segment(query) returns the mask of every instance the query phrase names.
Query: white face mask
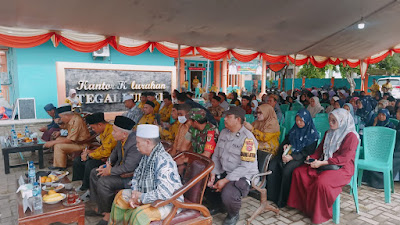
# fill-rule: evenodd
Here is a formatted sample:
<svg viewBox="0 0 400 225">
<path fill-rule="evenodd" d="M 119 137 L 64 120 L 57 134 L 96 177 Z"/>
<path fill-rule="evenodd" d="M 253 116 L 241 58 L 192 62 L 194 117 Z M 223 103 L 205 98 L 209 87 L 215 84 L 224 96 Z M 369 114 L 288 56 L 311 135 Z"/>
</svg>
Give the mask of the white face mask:
<svg viewBox="0 0 400 225">
<path fill-rule="evenodd" d="M 184 124 L 187 120 L 185 116 L 178 116 L 178 121 L 182 124 Z"/>
</svg>

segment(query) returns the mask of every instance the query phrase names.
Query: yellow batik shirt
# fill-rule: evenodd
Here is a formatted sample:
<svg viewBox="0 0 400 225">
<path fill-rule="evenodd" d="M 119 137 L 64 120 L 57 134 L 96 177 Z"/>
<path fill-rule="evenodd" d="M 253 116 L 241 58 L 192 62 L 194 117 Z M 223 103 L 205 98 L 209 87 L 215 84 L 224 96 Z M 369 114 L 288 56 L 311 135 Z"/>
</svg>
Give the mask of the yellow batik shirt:
<svg viewBox="0 0 400 225">
<path fill-rule="evenodd" d="M 91 153 L 88 155 L 93 159 L 100 160 L 100 159 L 109 157 L 111 153 L 115 146 L 116 146 L 117 142 L 112 135 L 113 127 L 111 124 L 106 124 L 106 128 L 105 129 L 100 135 L 100 140 L 102 145 L 100 146 Z"/>
<path fill-rule="evenodd" d="M 274 133 L 263 132 L 257 129 L 253 129 L 252 133 L 254 135 L 258 142 L 258 150 L 266 151 L 267 152 L 275 156 L 277 153 L 279 145 L 279 141 L 280 133 L 279 131 Z"/>
<path fill-rule="evenodd" d="M 165 106 L 161 109 L 159 113 L 161 118 L 161 121 L 164 122 L 168 122 L 170 121 L 171 111 L 173 107 L 173 104 L 168 105 L 170 106 Z"/>
<path fill-rule="evenodd" d="M 155 119 L 155 115 L 153 114 L 146 114 L 148 115 L 143 115 L 141 119 L 139 120 L 138 125 L 141 124 L 154 124 Z"/>
<path fill-rule="evenodd" d="M 143 109 L 143 107 L 145 103 L 146 102 L 140 102 L 137 106 L 138 108 Z"/>
<path fill-rule="evenodd" d="M 153 101 L 153 102 L 155 105 L 153 112 L 155 114 L 159 112 L 160 107 L 160 103 L 156 100 Z"/>
<path fill-rule="evenodd" d="M 177 121 L 175 121 L 168 130 L 163 128 L 160 135 L 162 140 L 171 141 L 172 143 L 175 139 L 176 135 L 177 135 L 180 123 Z"/>
</svg>

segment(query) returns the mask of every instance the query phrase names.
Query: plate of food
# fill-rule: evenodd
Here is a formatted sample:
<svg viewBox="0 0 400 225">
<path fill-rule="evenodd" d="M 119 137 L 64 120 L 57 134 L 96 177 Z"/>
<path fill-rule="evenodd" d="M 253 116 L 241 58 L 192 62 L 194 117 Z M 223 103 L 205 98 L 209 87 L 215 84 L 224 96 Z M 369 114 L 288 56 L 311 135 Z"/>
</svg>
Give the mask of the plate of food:
<svg viewBox="0 0 400 225">
<path fill-rule="evenodd" d="M 55 192 L 57 191 L 51 190 L 48 193 L 48 194 L 43 195 L 43 202 L 47 204 L 55 204 L 65 199 L 66 198 L 66 194 L 60 193 Z"/>
<path fill-rule="evenodd" d="M 44 185 L 42 186 L 42 190 L 49 192 L 51 190 L 53 190 L 57 192 L 64 188 L 65 186 L 64 184 L 60 183 L 53 183 L 49 185 Z"/>
<path fill-rule="evenodd" d="M 42 176 L 40 181 L 41 181 L 42 185 L 43 184 L 49 185 L 57 182 L 69 174 L 69 172 L 67 171 L 53 171 L 47 176 Z"/>
</svg>

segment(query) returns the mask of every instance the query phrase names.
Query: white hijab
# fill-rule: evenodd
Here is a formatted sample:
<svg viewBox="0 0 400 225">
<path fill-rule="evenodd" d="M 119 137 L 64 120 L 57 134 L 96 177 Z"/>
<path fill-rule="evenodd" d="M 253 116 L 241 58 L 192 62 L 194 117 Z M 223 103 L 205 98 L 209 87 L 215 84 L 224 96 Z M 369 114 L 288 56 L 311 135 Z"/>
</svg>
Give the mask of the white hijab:
<svg viewBox="0 0 400 225">
<path fill-rule="evenodd" d="M 325 161 L 332 157 L 335 152 L 339 149 L 343 140 L 346 136 L 348 133 L 353 132 L 359 139 L 359 136 L 355 129 L 355 127 L 354 120 L 349 111 L 346 110 L 342 108 L 341 108 L 333 110 L 330 114 L 331 114 L 335 117 L 338 123 L 338 128 L 334 130 L 331 129 L 327 131 L 323 147 L 323 154 L 324 152 L 323 160 Z"/>
<path fill-rule="evenodd" d="M 254 104 L 254 107 L 251 107 L 253 112 L 255 112 L 258 106 L 258 102 L 259 101 L 255 100 L 250 101 Z"/>
<path fill-rule="evenodd" d="M 311 107 L 311 103 L 307 108 L 307 109 L 310 113 L 312 118 L 315 118 L 316 114 L 317 114 L 322 111 L 324 111 L 324 107 L 321 106 L 320 102 L 318 97 L 312 97 L 312 98 L 315 102 L 315 106 L 313 107 Z"/>
</svg>

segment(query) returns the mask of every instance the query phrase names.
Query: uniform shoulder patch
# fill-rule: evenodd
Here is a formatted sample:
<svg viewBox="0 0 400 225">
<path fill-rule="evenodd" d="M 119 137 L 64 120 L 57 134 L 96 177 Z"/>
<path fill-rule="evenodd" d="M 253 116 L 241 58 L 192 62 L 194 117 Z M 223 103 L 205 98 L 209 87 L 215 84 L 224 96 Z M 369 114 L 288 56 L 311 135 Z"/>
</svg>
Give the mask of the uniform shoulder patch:
<svg viewBox="0 0 400 225">
<path fill-rule="evenodd" d="M 257 151 L 255 147 L 254 140 L 250 138 L 246 138 L 244 141 L 244 143 L 241 152 L 241 160 L 243 161 L 254 162 L 255 160 Z"/>
</svg>

